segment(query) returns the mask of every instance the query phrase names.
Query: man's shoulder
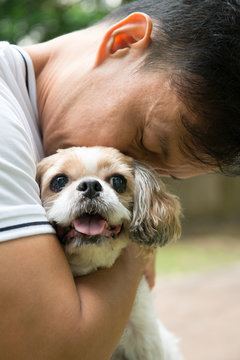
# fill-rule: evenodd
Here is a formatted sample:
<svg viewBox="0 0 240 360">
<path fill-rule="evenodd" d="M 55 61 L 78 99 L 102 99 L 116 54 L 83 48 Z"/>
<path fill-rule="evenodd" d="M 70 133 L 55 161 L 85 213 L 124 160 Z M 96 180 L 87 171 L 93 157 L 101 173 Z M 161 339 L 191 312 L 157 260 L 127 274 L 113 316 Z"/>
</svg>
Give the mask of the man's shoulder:
<svg viewBox="0 0 240 360">
<path fill-rule="evenodd" d="M 22 58 L 21 54 L 14 45 L 10 45 L 8 42 L 0 42 L 0 73 L 1 87 L 4 84 L 9 87 L 16 97 L 20 93 L 24 94 L 26 91 L 26 70 L 23 58 Z"/>
</svg>

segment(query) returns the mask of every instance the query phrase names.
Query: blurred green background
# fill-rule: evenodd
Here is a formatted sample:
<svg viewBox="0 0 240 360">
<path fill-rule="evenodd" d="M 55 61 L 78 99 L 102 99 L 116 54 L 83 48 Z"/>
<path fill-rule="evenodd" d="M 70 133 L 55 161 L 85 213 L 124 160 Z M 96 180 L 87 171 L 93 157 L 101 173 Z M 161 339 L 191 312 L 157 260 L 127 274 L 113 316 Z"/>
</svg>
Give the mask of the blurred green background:
<svg viewBox="0 0 240 360">
<path fill-rule="evenodd" d="M 100 19 L 110 11 L 115 8 L 129 1 L 123 0 L 40 0 L 36 1 L 32 0 L 0 0 L 0 40 L 7 40 L 12 43 L 23 44 L 44 41 L 65 33 L 80 29 L 90 25 Z"/>
<path fill-rule="evenodd" d="M 159 251 L 157 265 L 158 273 L 167 274 L 182 272 L 200 271 L 218 266 L 223 266 L 240 260 L 240 223 L 239 219 L 240 209 L 240 183 L 238 179 L 225 178 L 219 175 L 209 175 L 181 181 L 166 181 L 169 189 L 180 197 L 182 204 L 184 216 L 182 220 L 183 228 L 182 239 L 176 244 L 165 247 Z M 0 40 L 6 40 L 21 46 L 43 41 L 71 31 L 80 29 L 92 24 L 100 19 L 111 10 L 129 1 L 121 0 L 24 0 L 0 0 Z"/>
</svg>

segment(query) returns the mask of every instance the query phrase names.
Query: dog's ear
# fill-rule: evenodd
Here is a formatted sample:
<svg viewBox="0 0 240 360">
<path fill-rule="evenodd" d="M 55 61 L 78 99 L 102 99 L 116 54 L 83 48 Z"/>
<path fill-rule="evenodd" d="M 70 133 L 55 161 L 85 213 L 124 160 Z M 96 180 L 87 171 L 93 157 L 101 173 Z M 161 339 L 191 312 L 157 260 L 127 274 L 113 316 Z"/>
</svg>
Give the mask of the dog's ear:
<svg viewBox="0 0 240 360">
<path fill-rule="evenodd" d="M 41 190 L 42 184 L 42 179 L 47 170 L 54 164 L 55 160 L 55 155 L 50 155 L 52 156 L 47 157 L 40 161 L 37 165 L 36 180 Z"/>
<path fill-rule="evenodd" d="M 43 174 L 44 174 L 49 166 L 48 163 L 47 158 L 44 158 L 44 159 L 40 161 L 37 165 L 36 180 L 40 188 L 41 188 L 41 183 Z"/>
<path fill-rule="evenodd" d="M 155 171 L 136 161 L 134 162 L 135 170 L 135 187 L 134 196 L 133 215 L 130 227 L 130 237 L 141 245 L 153 247 L 162 246 L 172 239 L 176 239 L 180 237 L 181 231 L 180 223 L 179 219 L 180 215 L 180 204 L 177 197 L 166 192 L 165 187 L 159 176 Z"/>
<path fill-rule="evenodd" d="M 54 165 L 58 158 L 58 153 L 61 153 L 65 151 L 64 149 L 58 149 L 56 153 L 47 157 L 43 158 L 37 165 L 37 167 L 36 180 L 41 189 L 42 182 L 42 178 L 43 176 L 50 167 Z"/>
</svg>

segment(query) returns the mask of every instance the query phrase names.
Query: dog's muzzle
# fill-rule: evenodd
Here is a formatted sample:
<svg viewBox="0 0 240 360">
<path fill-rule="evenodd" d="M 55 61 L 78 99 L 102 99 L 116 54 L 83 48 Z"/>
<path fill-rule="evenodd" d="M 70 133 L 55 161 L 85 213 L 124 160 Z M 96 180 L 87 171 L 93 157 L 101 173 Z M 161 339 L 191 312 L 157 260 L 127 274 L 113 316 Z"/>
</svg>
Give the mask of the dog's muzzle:
<svg viewBox="0 0 240 360">
<path fill-rule="evenodd" d="M 122 229 L 123 224 L 113 225 L 109 224 L 109 222 L 99 214 L 83 214 L 72 221 L 71 225 L 67 228 L 63 228 L 60 226 L 56 226 L 58 236 L 63 244 L 65 245 L 69 243 L 74 240 L 78 240 L 79 244 L 77 245 L 83 245 L 87 243 L 94 243 L 99 242 L 105 238 L 114 238 L 119 235 Z"/>
</svg>

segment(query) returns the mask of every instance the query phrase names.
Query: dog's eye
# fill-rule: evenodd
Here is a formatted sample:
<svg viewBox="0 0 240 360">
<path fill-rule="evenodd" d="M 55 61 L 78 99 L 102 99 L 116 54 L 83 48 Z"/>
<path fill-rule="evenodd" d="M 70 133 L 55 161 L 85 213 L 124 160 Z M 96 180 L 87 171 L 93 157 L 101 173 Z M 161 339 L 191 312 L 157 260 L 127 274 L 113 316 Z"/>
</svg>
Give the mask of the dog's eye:
<svg viewBox="0 0 240 360">
<path fill-rule="evenodd" d="M 50 185 L 50 189 L 54 192 L 60 192 L 65 186 L 68 182 L 69 180 L 67 176 L 63 174 L 62 175 L 58 175 L 54 177 L 51 181 Z"/>
<path fill-rule="evenodd" d="M 121 175 L 115 175 L 110 178 L 110 182 L 112 186 L 118 193 L 122 193 L 126 191 L 126 187 L 127 181 L 125 177 Z"/>
</svg>

